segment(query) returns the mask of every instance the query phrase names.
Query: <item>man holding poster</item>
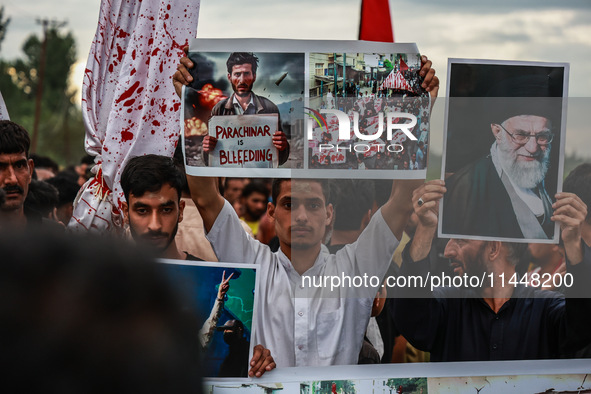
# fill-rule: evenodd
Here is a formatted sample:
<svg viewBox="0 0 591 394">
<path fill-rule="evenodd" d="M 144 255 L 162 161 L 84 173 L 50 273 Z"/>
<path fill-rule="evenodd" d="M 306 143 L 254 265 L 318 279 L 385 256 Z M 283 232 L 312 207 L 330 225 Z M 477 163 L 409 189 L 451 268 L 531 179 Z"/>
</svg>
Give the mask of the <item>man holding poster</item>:
<svg viewBox="0 0 591 394">
<path fill-rule="evenodd" d="M 234 93 L 229 97 L 218 102 L 212 109 L 208 129 L 210 134 L 205 137 L 203 143 L 204 161 L 211 166 L 274 168 L 286 162 L 289 155 L 289 146 L 286 136 L 281 130 L 281 121 L 278 108 L 273 102 L 266 98 L 255 94 L 252 90 L 256 77 L 258 62 L 257 56 L 252 53 L 242 52 L 235 52 L 230 54 L 226 63 L 228 72 L 227 77 L 232 87 Z M 225 119 L 220 116 L 231 116 Z M 278 155 L 274 152 L 276 148 Z"/>
<path fill-rule="evenodd" d="M 394 183 L 388 200 L 375 214 L 357 241 L 344 247 L 335 254 L 329 254 L 321 247 L 327 226 L 332 222 L 333 213 L 328 182 L 314 179 L 302 180 L 276 179 L 273 184 L 272 202 L 268 203 L 267 212 L 273 220 L 280 245 L 279 251 L 273 253 L 270 248 L 246 235 L 232 206 L 220 195 L 215 178 L 187 175 L 191 196 L 202 216 L 207 237 L 220 261 L 243 263 L 255 262 L 261 265 L 260 296 L 254 324 L 257 328 L 254 341 L 268 347 L 278 367 L 356 364 L 376 293 L 376 283 L 350 287 L 316 286 L 309 281 L 359 273 L 365 277 L 383 277 L 390 264 L 393 254 L 412 211 L 411 194 L 417 183 L 409 180 Z M 439 82 L 429 60 L 423 56 L 420 74 L 424 77 L 423 87 L 435 98 L 438 91 Z M 176 89 L 187 82 L 186 58 L 183 58 L 174 79 Z"/>
</svg>

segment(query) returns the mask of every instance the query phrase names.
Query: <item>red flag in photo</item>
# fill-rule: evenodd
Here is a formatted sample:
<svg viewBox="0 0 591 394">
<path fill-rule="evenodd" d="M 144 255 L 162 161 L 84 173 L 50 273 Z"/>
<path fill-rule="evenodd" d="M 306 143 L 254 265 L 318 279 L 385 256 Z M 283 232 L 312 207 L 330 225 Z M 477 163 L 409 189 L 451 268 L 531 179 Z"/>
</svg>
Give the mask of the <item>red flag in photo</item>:
<svg viewBox="0 0 591 394">
<path fill-rule="evenodd" d="M 362 0 L 360 20 L 359 37 L 360 40 L 385 42 L 394 42 L 394 37 L 389 6 L 389 0 Z"/>
<path fill-rule="evenodd" d="M 407 71 L 409 67 L 408 66 L 404 61 L 403 59 L 400 59 L 400 71 Z"/>
</svg>

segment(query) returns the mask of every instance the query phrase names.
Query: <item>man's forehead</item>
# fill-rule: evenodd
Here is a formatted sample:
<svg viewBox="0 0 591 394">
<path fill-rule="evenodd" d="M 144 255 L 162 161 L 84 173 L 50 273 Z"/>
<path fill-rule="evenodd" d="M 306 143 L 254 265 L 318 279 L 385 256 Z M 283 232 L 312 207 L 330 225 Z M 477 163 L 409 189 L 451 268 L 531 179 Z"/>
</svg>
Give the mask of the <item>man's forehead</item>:
<svg viewBox="0 0 591 394">
<path fill-rule="evenodd" d="M 548 131 L 551 126 L 551 122 L 546 118 L 541 116 L 533 115 L 520 115 L 509 118 L 504 123 L 515 129 L 522 130 L 528 132 L 535 132 Z"/>
<path fill-rule="evenodd" d="M 252 200 L 266 200 L 267 198 L 267 196 L 263 193 L 257 191 L 253 191 L 248 197 L 247 199 Z"/>
<path fill-rule="evenodd" d="M 456 244 L 460 246 L 464 246 L 471 247 L 473 246 L 478 247 L 484 243 L 485 241 L 480 240 L 466 239 L 451 239 L 447 242 L 449 243 Z"/>
<path fill-rule="evenodd" d="M 320 198 L 324 200 L 324 195 L 321 183 L 317 181 L 313 180 L 295 180 L 291 181 L 285 181 L 281 183 L 281 187 L 279 195 L 280 199 L 283 196 L 288 195 L 293 198 L 304 197 L 308 198 L 315 197 Z"/>
<path fill-rule="evenodd" d="M 3 163 L 10 163 L 22 160 L 27 160 L 27 156 L 24 151 L 19 153 L 0 153 L 0 162 Z"/>
<path fill-rule="evenodd" d="M 232 73 L 239 71 L 241 72 L 248 71 L 252 72 L 252 64 L 248 63 L 242 63 L 244 64 L 240 64 L 234 65 L 232 67 Z"/>
<path fill-rule="evenodd" d="M 149 205 L 151 204 L 156 205 L 167 204 L 172 201 L 174 204 L 178 205 L 179 198 L 177 190 L 169 185 L 165 184 L 159 190 L 153 191 L 147 191 L 143 194 L 139 196 L 136 195 L 131 192 L 129 195 L 129 200 L 128 204 L 132 205 L 137 203 Z"/>
</svg>

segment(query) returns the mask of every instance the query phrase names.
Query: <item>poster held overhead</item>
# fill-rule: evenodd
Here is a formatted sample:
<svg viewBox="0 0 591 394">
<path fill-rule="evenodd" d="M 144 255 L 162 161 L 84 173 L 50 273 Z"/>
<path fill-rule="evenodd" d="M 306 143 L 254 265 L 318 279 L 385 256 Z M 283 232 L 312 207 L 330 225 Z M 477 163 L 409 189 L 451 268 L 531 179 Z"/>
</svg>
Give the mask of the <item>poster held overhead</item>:
<svg viewBox="0 0 591 394">
<path fill-rule="evenodd" d="M 195 66 L 189 70 L 194 80 L 183 88 L 181 125 L 187 174 L 199 176 L 325 178 L 421 179 L 425 177 L 429 142 L 430 95 L 422 86 L 423 78 L 419 76 L 421 58 L 416 45 L 351 41 L 318 41 L 251 39 L 194 39 L 188 56 Z M 217 139 L 217 128 L 257 127 L 257 116 L 276 115 L 277 121 L 265 143 L 262 136 L 254 149 L 245 149 L 244 143 L 253 144 L 252 139 L 237 138 L 231 153 L 228 138 Z M 237 117 L 235 121 L 224 117 Z"/>
<path fill-rule="evenodd" d="M 564 156 L 564 143 L 569 66 L 562 63 L 552 63 L 450 59 L 448 67 L 448 98 L 446 116 L 442 178 L 446 180 L 447 190 L 440 209 L 439 236 L 449 238 L 558 243 L 557 225 L 550 220 L 556 192 L 561 191 Z"/>
</svg>

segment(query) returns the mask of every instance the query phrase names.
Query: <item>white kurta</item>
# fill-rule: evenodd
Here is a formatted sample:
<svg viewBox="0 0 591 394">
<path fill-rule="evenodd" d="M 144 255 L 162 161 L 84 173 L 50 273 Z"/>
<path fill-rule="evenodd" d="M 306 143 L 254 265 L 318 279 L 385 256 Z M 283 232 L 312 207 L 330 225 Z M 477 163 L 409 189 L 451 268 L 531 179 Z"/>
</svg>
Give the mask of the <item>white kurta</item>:
<svg viewBox="0 0 591 394">
<path fill-rule="evenodd" d="M 321 251 L 312 267 L 301 276 L 296 272 L 287 256 L 280 250 L 274 253 L 265 245 L 246 235 L 231 205 L 227 201 L 207 236 L 219 260 L 223 262 L 260 264 L 258 298 L 254 320 L 254 344 L 261 344 L 270 349 L 278 367 L 356 364 L 364 335 L 370 318 L 371 308 L 377 289 L 364 287 L 355 290 L 340 288 L 331 293 L 329 289 L 302 286 L 302 276 L 321 277 L 326 275 L 377 276 L 381 279 L 389 267 L 393 253 L 399 242 L 392 233 L 379 210 L 356 242 L 346 246 L 334 255 Z"/>
</svg>

